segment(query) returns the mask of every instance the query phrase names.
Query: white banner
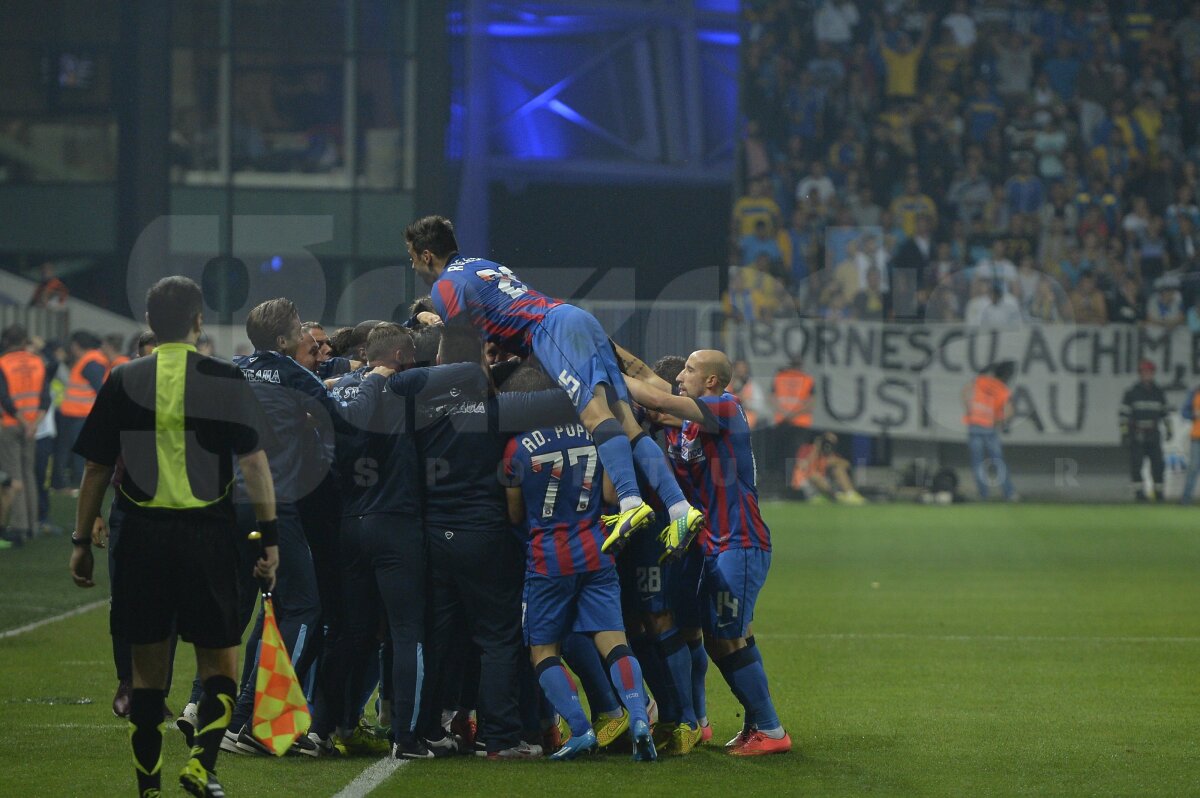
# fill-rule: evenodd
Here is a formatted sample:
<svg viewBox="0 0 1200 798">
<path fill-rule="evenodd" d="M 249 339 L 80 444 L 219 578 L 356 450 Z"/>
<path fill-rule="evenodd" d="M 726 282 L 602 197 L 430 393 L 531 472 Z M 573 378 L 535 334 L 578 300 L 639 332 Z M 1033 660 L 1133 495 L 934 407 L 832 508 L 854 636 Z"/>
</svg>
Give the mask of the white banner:
<svg viewBox="0 0 1200 798">
<path fill-rule="evenodd" d="M 774 372 L 796 358 L 815 379 L 814 426 L 820 429 L 918 439 L 965 440 L 962 392 L 980 370 L 1000 360 L 1013 360 L 1017 369 L 1011 384 L 1014 417 L 1005 439 L 1015 443 L 1100 445 L 1119 443 L 1118 409 L 1123 392 L 1137 381 L 1137 363 L 1144 358 L 1158 365 L 1157 381 L 1173 404 L 1182 404 L 1189 388 L 1200 379 L 1200 337 L 1181 327 L 1169 333 L 1162 329 L 1120 325 L 1100 326 L 1049 325 L 1007 330 L 940 324 L 885 324 L 844 321 L 797 320 L 739 326 L 727 340 L 729 355 L 749 361 L 756 383 L 768 394 Z"/>
</svg>

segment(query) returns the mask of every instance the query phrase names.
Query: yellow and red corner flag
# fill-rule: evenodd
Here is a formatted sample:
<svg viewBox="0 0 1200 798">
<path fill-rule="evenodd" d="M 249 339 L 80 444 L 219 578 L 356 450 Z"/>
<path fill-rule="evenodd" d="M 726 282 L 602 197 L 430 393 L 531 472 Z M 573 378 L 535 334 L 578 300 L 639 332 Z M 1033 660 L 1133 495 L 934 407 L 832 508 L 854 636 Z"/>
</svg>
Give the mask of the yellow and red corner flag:
<svg viewBox="0 0 1200 798">
<path fill-rule="evenodd" d="M 307 732 L 312 722 L 306 699 L 297 678 L 277 625 L 270 595 L 264 594 L 264 619 L 255 693 L 252 727 L 252 733 L 276 756 L 284 755 L 296 739 Z"/>
</svg>

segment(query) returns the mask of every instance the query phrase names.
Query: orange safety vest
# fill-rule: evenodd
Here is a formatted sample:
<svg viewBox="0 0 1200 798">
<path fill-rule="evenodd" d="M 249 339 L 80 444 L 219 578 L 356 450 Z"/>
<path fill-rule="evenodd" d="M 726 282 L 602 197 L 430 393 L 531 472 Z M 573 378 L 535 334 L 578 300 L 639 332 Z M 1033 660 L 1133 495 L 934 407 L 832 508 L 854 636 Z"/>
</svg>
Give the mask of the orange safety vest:
<svg viewBox="0 0 1200 798">
<path fill-rule="evenodd" d="M 25 350 L 16 350 L 0 356 L 0 369 L 7 383 L 9 393 L 20 417 L 28 424 L 36 423 L 41 396 L 45 385 L 46 371 L 44 362 L 37 356 Z M 18 427 L 17 418 L 5 412 L 0 422 L 5 427 Z"/>
<path fill-rule="evenodd" d="M 130 358 L 124 355 L 117 355 L 110 363 L 106 373 L 106 377 L 118 366 L 130 362 Z"/>
<path fill-rule="evenodd" d="M 747 380 L 739 391 L 733 391 L 727 387 L 727 389 L 737 397 L 743 408 L 748 424 L 751 429 L 755 428 L 757 420 L 757 413 L 750 409 L 751 403 L 755 400 L 754 387 L 753 383 Z"/>
<path fill-rule="evenodd" d="M 1190 436 L 1192 440 L 1200 440 L 1200 391 L 1194 391 L 1192 395 L 1192 403 L 1193 417 Z"/>
<path fill-rule="evenodd" d="M 1004 407 L 1008 400 L 1010 393 L 1008 388 L 1002 381 L 987 375 L 979 375 L 974 379 L 973 392 L 968 411 L 963 420 L 964 425 L 992 428 L 1003 419 Z"/>
<path fill-rule="evenodd" d="M 71 368 L 59 410 L 64 416 L 82 418 L 89 414 L 96 398 L 96 392 L 88 381 L 83 377 L 83 370 L 89 363 L 100 363 L 108 372 L 108 361 L 98 349 L 92 349 L 84 353 Z"/>
<path fill-rule="evenodd" d="M 773 388 L 778 408 L 775 418 L 775 424 L 781 424 L 791 415 L 789 423 L 799 428 L 812 428 L 812 416 L 810 411 L 799 413 L 805 401 L 811 397 L 815 381 L 811 376 L 795 368 L 785 368 L 776 373 L 773 382 Z"/>
</svg>

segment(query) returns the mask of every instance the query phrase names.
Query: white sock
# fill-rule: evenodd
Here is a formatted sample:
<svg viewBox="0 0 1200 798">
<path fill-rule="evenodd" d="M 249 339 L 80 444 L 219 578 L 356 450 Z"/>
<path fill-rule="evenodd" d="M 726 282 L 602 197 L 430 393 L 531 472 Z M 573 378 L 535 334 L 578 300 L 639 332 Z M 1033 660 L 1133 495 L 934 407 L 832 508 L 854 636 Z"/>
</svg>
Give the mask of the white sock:
<svg viewBox="0 0 1200 798">
<path fill-rule="evenodd" d="M 690 504 L 685 500 L 672 504 L 668 509 L 669 517 L 671 521 L 674 521 L 685 517 L 691 508 Z"/>
<path fill-rule="evenodd" d="M 702 728 L 709 726 L 709 720 L 706 715 L 698 719 L 699 726 Z"/>
<path fill-rule="evenodd" d="M 623 513 L 629 510 L 635 509 L 643 503 L 641 497 L 637 495 L 622 497 L 619 504 L 620 510 Z"/>
<path fill-rule="evenodd" d="M 773 729 L 766 729 L 760 728 L 757 730 L 772 739 L 782 739 L 784 735 L 784 731 L 782 725 Z"/>
</svg>

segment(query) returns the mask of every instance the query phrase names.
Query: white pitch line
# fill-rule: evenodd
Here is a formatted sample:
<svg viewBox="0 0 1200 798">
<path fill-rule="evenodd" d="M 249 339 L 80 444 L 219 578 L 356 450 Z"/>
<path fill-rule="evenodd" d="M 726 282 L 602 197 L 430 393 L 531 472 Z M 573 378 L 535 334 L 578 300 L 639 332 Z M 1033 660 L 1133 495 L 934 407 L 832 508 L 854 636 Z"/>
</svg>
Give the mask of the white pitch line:
<svg viewBox="0 0 1200 798">
<path fill-rule="evenodd" d="M 766 633 L 757 636 L 767 640 L 775 639 L 883 640 L 902 639 L 943 641 L 1026 642 L 1099 643 L 1147 643 L 1192 644 L 1200 643 L 1200 637 L 1074 636 L 1000 635 L 940 635 L 901 633 L 824 633 L 802 634 L 785 633 L 777 634 Z"/>
<path fill-rule="evenodd" d="M 409 760 L 395 759 L 389 757 L 376 762 L 367 768 L 340 791 L 333 796 L 333 798 L 363 798 L 373 791 Z"/>
<path fill-rule="evenodd" d="M 108 598 L 80 606 L 66 612 L 16 628 L 0 632 L 0 639 L 15 637 L 53 623 L 86 613 L 108 604 Z"/>
</svg>

